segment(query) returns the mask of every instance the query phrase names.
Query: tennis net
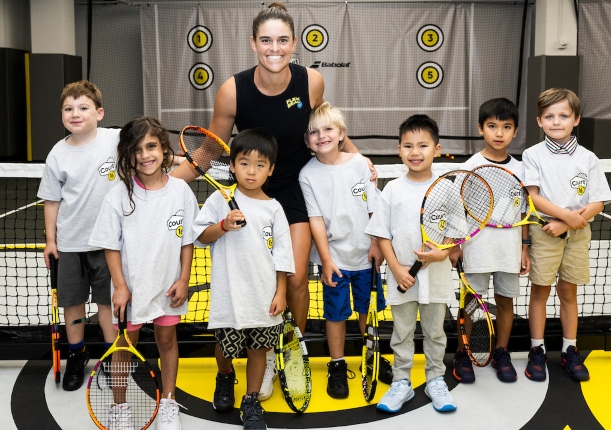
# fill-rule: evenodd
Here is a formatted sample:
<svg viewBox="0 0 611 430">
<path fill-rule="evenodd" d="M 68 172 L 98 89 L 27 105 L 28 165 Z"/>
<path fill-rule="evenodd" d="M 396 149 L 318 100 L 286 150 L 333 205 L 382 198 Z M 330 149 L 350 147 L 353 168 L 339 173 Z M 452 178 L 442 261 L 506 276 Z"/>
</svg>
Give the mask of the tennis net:
<svg viewBox="0 0 611 430">
<path fill-rule="evenodd" d="M 43 253 L 45 245 L 43 203 L 36 195 L 45 164 L 0 164 L 0 340 L 22 336 L 22 332 L 48 334 L 50 302 L 50 290 L 48 272 L 44 264 Z M 578 287 L 578 301 L 580 324 L 595 325 L 603 321 L 607 328 L 611 325 L 611 270 L 608 265 L 611 255 L 611 207 L 606 206 L 607 213 L 598 214 L 591 224 L 592 232 L 589 260 L 591 283 Z M 191 272 L 189 302 L 189 314 L 183 317 L 179 329 L 191 333 L 206 332 L 211 261 L 208 248 L 196 248 Z M 322 288 L 316 266 L 310 265 L 309 286 L 311 294 L 307 334 L 324 333 L 324 324 L 322 304 Z M 527 277 L 520 277 L 521 294 L 515 303 L 515 319 L 527 319 L 529 289 Z M 378 165 L 380 189 L 392 179 L 405 175 L 405 165 Z M 205 180 L 197 180 L 190 184 L 201 205 L 214 190 Z M 554 291 L 549 300 L 547 309 L 548 323 L 559 320 L 559 300 Z M 381 326 L 388 330 L 392 323 L 390 307 L 380 313 Z M 95 304 L 87 303 L 87 325 L 97 323 Z M 455 163 L 434 163 L 436 174 L 460 167 Z M 449 307 L 447 331 L 453 332 L 452 319 L 456 317 L 458 302 Z M 611 160 L 603 160 L 604 169 L 609 181 L 611 169 Z M 494 301 L 491 289 L 488 299 L 494 314 Z M 459 283 L 454 273 L 456 292 Z M 382 274 L 384 279 L 386 268 L 382 267 Z M 60 309 L 60 315 L 63 325 L 63 315 Z"/>
</svg>

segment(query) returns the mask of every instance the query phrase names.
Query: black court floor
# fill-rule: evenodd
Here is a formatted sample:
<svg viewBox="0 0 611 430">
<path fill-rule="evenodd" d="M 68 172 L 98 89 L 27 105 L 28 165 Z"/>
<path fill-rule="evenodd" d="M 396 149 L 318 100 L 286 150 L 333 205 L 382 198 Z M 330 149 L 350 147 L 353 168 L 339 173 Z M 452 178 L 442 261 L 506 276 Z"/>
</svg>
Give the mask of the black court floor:
<svg viewBox="0 0 611 430">
<path fill-rule="evenodd" d="M 305 414 L 290 413 L 283 399 L 276 380 L 274 395 L 262 404 L 266 412 L 264 416 L 269 428 L 320 429 L 340 427 L 350 429 L 448 429 L 453 428 L 486 429 L 561 429 L 611 429 L 611 352 L 597 351 L 581 351 L 591 375 L 591 380 L 583 383 L 574 382 L 565 376 L 559 364 L 560 355 L 557 351 L 548 353 L 548 380 L 538 383 L 528 380 L 523 373 L 526 362 L 526 352 L 512 353 L 514 365 L 518 371 L 518 381 L 511 384 L 499 382 L 491 366 L 476 370 L 476 383 L 467 385 L 455 383 L 450 373 L 451 355 L 446 356 L 447 371 L 446 380 L 459 408 L 453 413 L 437 413 L 424 393 L 424 357 L 417 354 L 411 380 L 417 395 L 396 414 L 390 415 L 376 411 L 375 404 L 389 387 L 380 383 L 374 401 L 370 405 L 363 400 L 358 377 L 350 381 L 350 397 L 345 400 L 332 399 L 326 395 L 326 358 L 313 358 L 313 399 Z M 76 392 L 64 392 L 52 379 L 50 360 L 0 361 L 0 430 L 54 430 L 58 429 L 71 430 L 96 429 L 87 412 L 84 386 Z M 232 430 L 242 428 L 237 410 L 227 414 L 218 414 L 210 404 L 214 388 L 215 364 L 213 358 L 189 358 L 180 360 L 177 401 L 188 409 L 181 409 L 182 429 Z M 235 388 L 237 403 L 245 390 L 245 363 L 239 359 L 236 364 L 238 383 Z M 353 357 L 348 359 L 349 368 L 358 372 L 359 358 Z M 89 371 L 94 363 L 88 365 Z"/>
</svg>

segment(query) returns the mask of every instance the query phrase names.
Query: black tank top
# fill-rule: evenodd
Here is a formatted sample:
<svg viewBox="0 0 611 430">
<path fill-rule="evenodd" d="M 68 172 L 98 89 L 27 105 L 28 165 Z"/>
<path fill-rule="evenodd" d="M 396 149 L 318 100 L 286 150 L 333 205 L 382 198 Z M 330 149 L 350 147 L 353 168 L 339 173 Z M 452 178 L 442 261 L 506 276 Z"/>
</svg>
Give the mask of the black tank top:
<svg viewBox="0 0 611 430">
<path fill-rule="evenodd" d="M 307 128 L 311 109 L 309 97 L 308 80 L 306 68 L 298 65 L 289 64 L 291 75 L 291 81 L 284 92 L 275 96 L 268 96 L 261 93 L 254 83 L 254 75 L 256 67 L 239 73 L 234 76 L 236 84 L 236 114 L 235 123 L 238 131 L 258 127 L 265 129 L 274 135 L 278 142 L 278 153 L 276 166 L 267 189 L 271 192 L 280 188 L 285 184 L 297 180 L 300 170 L 311 159 L 311 154 L 304 141 L 304 134 Z"/>
</svg>

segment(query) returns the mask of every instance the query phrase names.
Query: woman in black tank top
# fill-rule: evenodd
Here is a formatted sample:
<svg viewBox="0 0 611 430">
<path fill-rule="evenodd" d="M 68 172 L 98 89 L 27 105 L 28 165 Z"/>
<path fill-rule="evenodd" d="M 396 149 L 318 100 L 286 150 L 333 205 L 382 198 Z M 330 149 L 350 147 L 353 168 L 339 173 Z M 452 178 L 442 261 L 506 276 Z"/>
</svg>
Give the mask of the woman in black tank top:
<svg viewBox="0 0 611 430">
<path fill-rule="evenodd" d="M 229 78 L 220 88 L 215 100 L 213 117 L 209 129 L 226 142 L 230 139 L 235 124 L 239 130 L 256 127 L 262 127 L 276 136 L 278 143 L 278 159 L 266 193 L 280 202 L 289 221 L 296 273 L 288 278 L 287 293 L 287 303 L 301 331 L 305 332 L 309 303 L 308 276 L 309 257 L 312 239 L 304 200 L 298 181 L 299 172 L 311 156 L 305 144 L 304 136 L 308 123 L 310 111 L 323 103 L 324 80 L 318 71 L 289 63 L 297 42 L 292 18 L 282 3 L 273 3 L 258 14 L 253 21 L 253 34 L 250 40 L 251 47 L 258 57 L 258 65 Z M 183 163 L 172 173 L 188 181 L 198 176 L 189 163 Z M 344 151 L 359 152 L 352 142 L 346 137 Z"/>
</svg>

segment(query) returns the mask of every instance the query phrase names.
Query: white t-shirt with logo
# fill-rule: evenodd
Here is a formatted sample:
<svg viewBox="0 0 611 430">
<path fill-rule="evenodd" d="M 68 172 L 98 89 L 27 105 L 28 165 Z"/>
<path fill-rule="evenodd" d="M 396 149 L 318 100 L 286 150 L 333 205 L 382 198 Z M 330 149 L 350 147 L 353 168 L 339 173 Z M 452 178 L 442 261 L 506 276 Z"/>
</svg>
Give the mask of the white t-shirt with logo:
<svg viewBox="0 0 611 430">
<path fill-rule="evenodd" d="M 190 188 L 183 180 L 168 176 L 168 183 L 160 190 L 146 190 L 134 182 L 133 198 L 135 205 L 134 213 L 124 216 L 131 211 L 127 189 L 122 181 L 108 193 L 104 200 L 89 241 L 90 245 L 99 248 L 121 251 L 122 272 L 132 296 L 132 302 L 128 310 L 128 320 L 135 324 L 143 323 L 165 315 L 185 315 L 188 310 L 188 303 L 176 308 L 170 308 L 172 298 L 164 295 L 180 277 L 181 267 L 180 255 L 182 246 L 193 244 L 194 240 L 192 225 L 199 209 L 195 195 Z M 114 284 L 110 285 L 114 293 Z"/>
<path fill-rule="evenodd" d="M 413 182 L 402 176 L 388 183 L 383 190 L 376 210 L 373 214 L 365 231 L 368 235 L 389 239 L 392 244 L 394 252 L 400 264 L 406 266 L 412 266 L 417 258 L 415 251 L 420 251 L 422 246 L 422 236 L 420 226 L 420 211 L 423 199 L 428 189 L 437 178 L 434 175 L 430 181 L 422 182 Z M 450 304 L 455 302 L 454 290 L 451 273 L 452 267 L 448 258 L 440 262 L 431 263 L 426 269 L 422 269 L 417 273 L 415 285 L 402 294 L 396 290 L 398 284 L 389 268 L 387 268 L 386 277 L 388 286 L 386 300 L 387 304 L 397 305 L 413 301 L 423 304 L 434 303 L 445 303 Z"/>
<path fill-rule="evenodd" d="M 45 167 L 37 195 L 41 199 L 60 202 L 57 223 L 56 243 L 59 251 L 66 252 L 84 252 L 98 249 L 88 244 L 91 231 L 96 220 L 105 195 L 119 180 L 115 170 L 116 154 L 120 130 L 114 129 L 98 128 L 96 138 L 91 142 L 82 146 L 72 146 L 65 142 L 70 140 L 71 136 L 66 137 L 54 145 L 47 157 Z"/>
<path fill-rule="evenodd" d="M 501 229 L 493 227 L 483 227 L 471 240 L 464 242 L 461 246 L 463 252 L 464 268 L 466 273 L 486 273 L 501 272 L 518 274 L 521 270 L 522 228 L 513 228 Z M 496 163 L 489 160 L 478 153 L 467 160 L 462 167 L 466 170 L 471 170 L 479 166 L 489 164 L 497 165 L 510 171 L 521 180 L 524 176 L 522 163 L 511 156 L 508 163 Z M 505 204 L 508 202 L 497 202 L 495 196 L 495 207 L 499 204 Z"/>
<path fill-rule="evenodd" d="M 203 244 L 196 240 L 196 246 L 210 246 L 212 264 L 210 286 L 210 308 L 208 329 L 227 328 L 241 329 L 250 328 L 271 327 L 282 323 L 282 315 L 269 316 L 271 304 L 276 292 L 276 272 L 285 272 L 292 275 L 295 271 L 289 225 L 280 203 L 274 199 L 264 200 L 254 199 L 246 196 L 236 189 L 235 199 L 247 222 L 243 228 L 225 233 L 212 244 Z M 217 191 L 208 197 L 193 224 L 194 236 L 197 239 L 206 228 L 225 219 L 230 209 L 222 195 Z"/>
<path fill-rule="evenodd" d="M 570 210 L 580 209 L 593 202 L 602 202 L 607 205 L 611 199 L 611 192 L 608 183 L 597 156 L 582 146 L 578 146 L 573 154 L 552 154 L 544 141 L 525 150 L 522 156 L 525 171 L 524 184 L 528 186 L 538 186 L 539 194 L 557 206 Z"/>
<path fill-rule="evenodd" d="M 322 216 L 325 222 L 330 253 L 333 261 L 340 269 L 354 271 L 370 268 L 371 264 L 368 260 L 368 253 L 371 246 L 371 238 L 364 233 L 369 221 L 369 214 L 374 212 L 379 196 L 379 190 L 371 179 L 371 172 L 365 158 L 356 153 L 348 162 L 338 165 L 326 165 L 313 158 L 302 168 L 298 179 L 304 196 L 309 217 Z M 322 261 L 314 244 L 310 257 L 311 261 L 320 265 Z"/>
</svg>

